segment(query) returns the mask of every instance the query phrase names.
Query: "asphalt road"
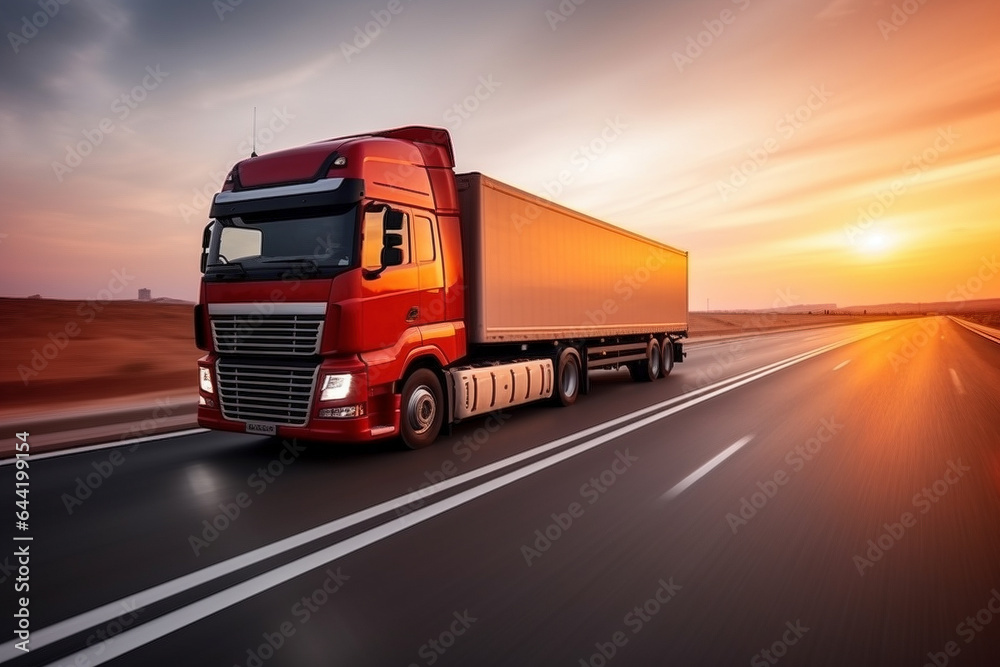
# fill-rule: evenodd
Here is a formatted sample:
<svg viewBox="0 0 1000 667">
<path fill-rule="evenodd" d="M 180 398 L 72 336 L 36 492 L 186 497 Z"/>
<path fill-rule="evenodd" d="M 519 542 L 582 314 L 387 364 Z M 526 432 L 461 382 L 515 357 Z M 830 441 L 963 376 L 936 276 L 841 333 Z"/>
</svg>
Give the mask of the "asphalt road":
<svg viewBox="0 0 1000 667">
<path fill-rule="evenodd" d="M 9 641 L 0 652 L 12 665 L 214 665 L 254 667 L 282 665 L 995 665 L 1000 657 L 1000 346 L 942 317 L 802 331 L 695 345 L 670 377 L 650 385 L 632 384 L 624 373 L 603 373 L 575 407 L 528 407 L 465 423 L 433 447 L 410 453 L 386 444 L 337 450 L 320 444 L 281 443 L 235 434 L 201 433 L 30 461 L 30 542 L 10 542 L 0 555 L 4 642 L 14 635 L 18 548 L 29 545 L 31 653 L 21 654 Z M 0 503 L 14 512 L 14 466 L 0 466 Z"/>
</svg>

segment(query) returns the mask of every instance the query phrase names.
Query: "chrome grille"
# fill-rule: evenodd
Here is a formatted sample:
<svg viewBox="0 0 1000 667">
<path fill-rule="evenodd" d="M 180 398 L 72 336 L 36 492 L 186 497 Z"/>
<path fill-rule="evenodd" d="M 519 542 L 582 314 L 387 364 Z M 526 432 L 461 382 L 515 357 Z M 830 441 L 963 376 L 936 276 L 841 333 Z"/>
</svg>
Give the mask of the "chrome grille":
<svg viewBox="0 0 1000 667">
<path fill-rule="evenodd" d="M 221 411 L 226 419 L 248 422 L 259 421 L 298 426 L 304 426 L 308 420 L 319 366 L 291 365 L 275 365 L 234 360 L 219 359 L 216 368 Z"/>
<path fill-rule="evenodd" d="M 215 314 L 211 316 L 213 338 L 216 350 L 223 354 L 297 355 L 305 356 L 318 354 L 324 319 L 324 315 L 306 314 L 276 314 L 266 315 L 255 313 L 251 314 Z"/>
</svg>

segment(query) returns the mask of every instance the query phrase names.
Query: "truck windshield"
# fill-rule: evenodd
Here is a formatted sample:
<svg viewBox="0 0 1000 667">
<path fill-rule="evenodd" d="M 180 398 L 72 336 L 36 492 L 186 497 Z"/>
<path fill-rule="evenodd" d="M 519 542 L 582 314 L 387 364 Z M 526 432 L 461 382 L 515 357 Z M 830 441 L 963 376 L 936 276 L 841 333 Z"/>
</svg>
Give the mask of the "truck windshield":
<svg viewBox="0 0 1000 667">
<path fill-rule="evenodd" d="M 228 265 L 236 266 L 240 275 L 248 276 L 252 273 L 270 273 L 293 266 L 307 267 L 308 271 L 329 274 L 331 270 L 349 268 L 355 263 L 355 232 L 357 224 L 357 206 L 349 206 L 319 215 L 287 214 L 258 214 L 213 220 L 205 273 L 233 273 L 221 267 Z"/>
</svg>

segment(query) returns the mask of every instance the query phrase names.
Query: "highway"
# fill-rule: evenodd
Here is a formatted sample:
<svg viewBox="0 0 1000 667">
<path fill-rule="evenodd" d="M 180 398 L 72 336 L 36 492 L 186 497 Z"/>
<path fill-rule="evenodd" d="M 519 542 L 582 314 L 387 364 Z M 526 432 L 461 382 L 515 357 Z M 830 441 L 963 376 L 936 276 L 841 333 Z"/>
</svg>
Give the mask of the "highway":
<svg viewBox="0 0 1000 667">
<path fill-rule="evenodd" d="M 12 665 L 328 665 L 914 665 L 993 665 L 1000 656 L 1000 345 L 943 317 L 822 328 L 689 345 L 687 360 L 655 384 L 633 384 L 624 373 L 602 373 L 574 407 L 531 406 L 464 423 L 432 447 L 408 452 L 390 443 L 337 449 L 317 443 L 271 441 L 251 436 L 201 432 L 31 460 L 30 654 L 14 648 L 16 558 L 12 546 L 0 553 L 4 643 L 0 658 Z M 0 466 L 0 503 L 14 508 L 14 466 Z"/>
</svg>

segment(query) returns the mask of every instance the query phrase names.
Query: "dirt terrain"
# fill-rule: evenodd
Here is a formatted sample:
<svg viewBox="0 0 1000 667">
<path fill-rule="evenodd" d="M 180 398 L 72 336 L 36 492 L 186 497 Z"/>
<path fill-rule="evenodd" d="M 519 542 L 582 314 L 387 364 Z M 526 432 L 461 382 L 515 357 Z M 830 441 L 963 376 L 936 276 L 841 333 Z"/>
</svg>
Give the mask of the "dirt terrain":
<svg viewBox="0 0 1000 667">
<path fill-rule="evenodd" d="M 2 298 L 0 302 L 0 338 L 2 342 L 4 362 L 0 369 L 0 390 L 3 400 L 0 411 L 7 413 L 17 409 L 51 407 L 54 411 L 68 404 L 168 391 L 188 391 L 194 395 L 197 379 L 196 360 L 203 354 L 194 346 L 192 305 L 122 301 L 100 302 Z"/>
<path fill-rule="evenodd" d="M 1000 329 L 1000 311 L 977 311 L 958 315 L 958 317 L 989 327 Z"/>
<path fill-rule="evenodd" d="M 809 314 L 766 312 L 741 313 L 709 312 L 691 312 L 689 316 L 690 338 L 742 334 L 750 335 L 770 331 L 840 324 L 848 324 L 893 319 L 895 317 L 886 315 L 816 314 Z"/>
<path fill-rule="evenodd" d="M 196 360 L 203 354 L 194 346 L 191 304 L 121 301 L 101 303 L 42 299 L 20 299 L 0 298 L 0 340 L 3 344 L 5 362 L 0 368 L 1 412 L 9 415 L 22 410 L 56 410 L 69 405 L 135 397 L 155 393 L 195 396 L 197 379 Z M 758 313 L 712 313 L 691 313 L 691 336 L 697 337 L 760 333 L 775 330 L 885 319 L 879 316 Z M 969 318 L 986 325 L 1000 326 L 1000 313 L 977 313 Z"/>
</svg>

